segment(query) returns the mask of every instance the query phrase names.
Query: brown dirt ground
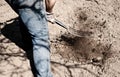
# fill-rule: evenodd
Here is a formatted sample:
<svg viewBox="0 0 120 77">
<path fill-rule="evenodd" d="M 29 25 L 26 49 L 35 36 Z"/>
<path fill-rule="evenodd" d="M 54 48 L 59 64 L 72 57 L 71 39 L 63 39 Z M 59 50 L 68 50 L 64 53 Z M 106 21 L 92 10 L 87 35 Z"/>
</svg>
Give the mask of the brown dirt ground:
<svg viewBox="0 0 120 77">
<path fill-rule="evenodd" d="M 54 9 L 54 13 L 55 17 L 69 26 L 74 28 L 78 30 L 91 31 L 95 34 L 93 34 L 94 37 L 87 38 L 83 38 L 83 37 L 79 38 L 69 34 L 66 30 L 55 24 L 49 24 L 50 43 L 51 45 L 51 66 L 54 77 L 120 77 L 120 66 L 119 68 L 120 62 L 120 29 L 119 31 L 120 25 L 120 1 L 118 0 L 58 0 L 56 4 Z M 10 19 L 16 18 L 17 14 L 12 10 L 4 0 L 1 0 L 0 3 L 0 26 L 2 29 L 2 33 L 4 33 L 0 35 L 0 77 L 33 77 L 29 61 L 26 57 L 26 55 L 23 49 L 22 49 L 17 45 L 22 44 L 21 40 L 21 36 L 19 31 L 19 26 L 16 25 L 17 23 Z M 103 58 L 99 62 L 95 61 L 96 58 Z M 1 23 L 6 22 L 8 22 L 5 24 L 1 24 Z"/>
</svg>

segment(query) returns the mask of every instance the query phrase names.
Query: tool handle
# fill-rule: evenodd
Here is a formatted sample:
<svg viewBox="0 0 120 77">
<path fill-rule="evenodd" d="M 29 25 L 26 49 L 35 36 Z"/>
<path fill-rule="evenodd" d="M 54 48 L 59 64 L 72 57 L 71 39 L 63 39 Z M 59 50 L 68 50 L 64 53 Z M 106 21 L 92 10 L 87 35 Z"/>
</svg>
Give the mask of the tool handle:
<svg viewBox="0 0 120 77">
<path fill-rule="evenodd" d="M 55 23 L 62 27 L 66 29 L 68 29 L 66 25 L 65 25 L 60 21 L 56 19 L 55 18 Z"/>
</svg>

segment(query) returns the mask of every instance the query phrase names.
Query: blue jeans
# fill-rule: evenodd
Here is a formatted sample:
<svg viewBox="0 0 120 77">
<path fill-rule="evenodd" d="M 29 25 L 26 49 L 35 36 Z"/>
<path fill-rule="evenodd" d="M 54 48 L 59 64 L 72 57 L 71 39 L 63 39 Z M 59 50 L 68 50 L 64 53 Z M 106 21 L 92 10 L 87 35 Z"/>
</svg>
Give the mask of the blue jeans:
<svg viewBox="0 0 120 77">
<path fill-rule="evenodd" d="M 50 51 L 49 42 L 48 27 L 46 19 L 45 8 L 43 6 L 43 0 L 12 0 L 14 1 L 10 0 L 12 4 L 11 4 L 12 6 L 17 5 L 17 11 L 20 17 L 27 28 L 32 38 L 33 48 L 33 52 L 34 64 L 36 68 L 37 72 L 36 71 L 37 77 L 52 77 L 50 66 Z"/>
</svg>

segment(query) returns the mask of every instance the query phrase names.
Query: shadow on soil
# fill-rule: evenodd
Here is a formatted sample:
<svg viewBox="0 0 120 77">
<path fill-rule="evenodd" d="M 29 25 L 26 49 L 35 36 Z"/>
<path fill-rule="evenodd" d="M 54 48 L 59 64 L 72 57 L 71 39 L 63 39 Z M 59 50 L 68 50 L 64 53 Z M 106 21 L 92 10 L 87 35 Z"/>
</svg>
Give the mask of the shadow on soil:
<svg viewBox="0 0 120 77">
<path fill-rule="evenodd" d="M 4 25 L 4 26 L 1 30 L 2 35 L 6 36 L 4 37 L 7 37 L 2 39 L 1 38 L 1 43 L 7 43 L 14 42 L 18 47 L 22 48 L 25 52 L 25 53 L 20 52 L 19 50 L 20 53 L 14 53 L 16 54 L 13 53 L 10 54 L 8 53 L 9 54 L 5 53 L 7 54 L 1 53 L 0 52 L 0 56 L 7 56 L 7 57 L 3 59 L 6 61 L 11 57 L 22 57 L 26 58 L 27 57 L 29 59 L 32 71 L 35 77 L 36 77 L 35 72 L 36 70 L 34 66 L 33 58 L 32 54 L 33 56 L 32 47 L 32 43 L 30 35 L 28 32 L 28 31 L 25 27 L 23 23 L 19 23 L 18 18 L 14 18 L 12 23 L 8 23 Z M 5 50 L 5 47 L 4 49 L 2 45 L 0 48 Z M 7 40 L 6 39 L 7 38 L 10 40 L 6 41 L 3 40 Z M 22 53 L 24 55 L 21 56 L 20 54 Z M 14 75 L 14 72 L 13 73 Z M 12 77 L 12 74 L 11 75 Z"/>
</svg>

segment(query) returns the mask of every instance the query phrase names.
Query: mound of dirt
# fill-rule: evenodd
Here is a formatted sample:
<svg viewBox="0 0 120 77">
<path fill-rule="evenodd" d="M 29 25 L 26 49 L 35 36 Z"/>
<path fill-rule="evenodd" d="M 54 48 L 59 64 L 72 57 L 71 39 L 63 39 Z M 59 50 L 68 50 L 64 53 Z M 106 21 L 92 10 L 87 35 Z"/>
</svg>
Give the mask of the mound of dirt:
<svg viewBox="0 0 120 77">
<path fill-rule="evenodd" d="M 51 28 L 50 29 L 51 38 L 52 42 L 51 44 L 52 56 L 52 60 L 57 61 L 54 59 L 55 55 L 52 54 L 56 54 L 56 57 L 59 60 L 57 60 L 60 64 L 62 62 L 67 65 L 67 63 L 74 64 L 78 64 L 82 67 L 82 66 L 86 68 L 86 69 L 90 69 L 91 71 L 86 70 L 82 68 L 79 69 L 78 70 L 77 65 L 75 69 L 69 68 L 67 69 L 71 71 L 69 72 L 72 75 L 67 77 L 97 77 L 95 76 L 102 77 L 115 77 L 113 76 L 119 77 L 119 71 L 116 67 L 119 67 L 119 66 L 113 64 L 119 63 L 119 60 L 117 60 L 119 57 L 119 49 L 120 51 L 119 45 L 119 38 L 120 38 L 119 34 L 120 16 L 119 12 L 120 2 L 117 0 L 108 0 L 110 1 L 102 0 L 60 0 L 62 1 L 58 1 L 55 8 L 55 14 L 56 18 L 60 20 L 69 26 L 81 31 L 89 31 L 93 32 L 93 37 L 83 38 L 84 37 L 79 38 L 69 34 L 64 31 L 63 28 L 58 27 L 59 26 L 55 25 L 55 29 Z M 101 60 L 99 61 L 95 60 L 97 59 Z M 56 32 L 56 27 L 57 26 L 57 31 Z M 57 40 L 53 40 L 53 38 L 55 39 Z M 114 71 L 112 70 L 113 68 L 114 70 Z M 59 53 L 60 55 L 57 54 Z M 117 66 L 115 67 L 112 66 Z M 90 66 L 89 64 L 90 62 Z"/>
</svg>

